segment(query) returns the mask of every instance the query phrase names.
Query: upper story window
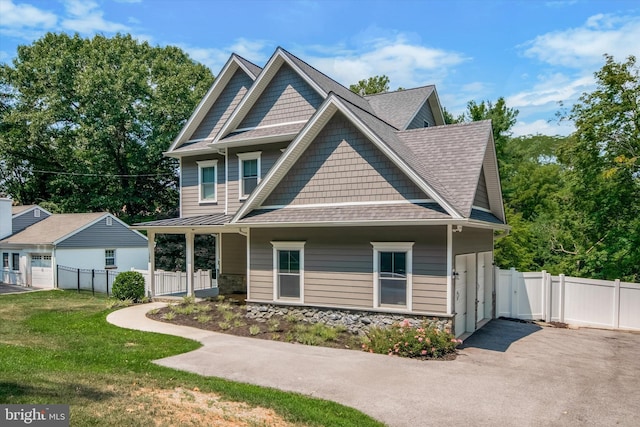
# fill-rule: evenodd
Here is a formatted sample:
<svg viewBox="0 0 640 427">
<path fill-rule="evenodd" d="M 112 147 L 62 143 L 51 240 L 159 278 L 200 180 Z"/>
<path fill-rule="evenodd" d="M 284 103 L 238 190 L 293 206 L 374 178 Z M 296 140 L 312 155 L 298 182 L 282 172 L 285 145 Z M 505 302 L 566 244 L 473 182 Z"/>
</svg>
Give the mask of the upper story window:
<svg viewBox="0 0 640 427">
<path fill-rule="evenodd" d="M 208 161 L 201 161 L 197 162 L 198 166 L 199 188 L 199 202 L 203 203 L 213 203 L 217 202 L 217 160 L 212 160 Z"/>
<path fill-rule="evenodd" d="M 246 199 L 257 186 L 260 181 L 261 171 L 261 152 L 252 152 L 248 153 L 239 153 L 238 155 L 239 161 L 240 199 Z"/>
<path fill-rule="evenodd" d="M 425 127 L 425 128 L 430 126 L 428 121 L 424 120 L 423 121 L 423 127 Z"/>
</svg>

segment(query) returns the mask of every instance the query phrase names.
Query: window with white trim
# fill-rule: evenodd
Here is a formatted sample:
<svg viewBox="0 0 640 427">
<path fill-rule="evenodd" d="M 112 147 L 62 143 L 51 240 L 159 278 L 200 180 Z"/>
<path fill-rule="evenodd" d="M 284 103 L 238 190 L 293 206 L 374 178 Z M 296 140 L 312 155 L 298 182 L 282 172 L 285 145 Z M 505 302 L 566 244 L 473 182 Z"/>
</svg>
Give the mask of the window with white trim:
<svg viewBox="0 0 640 427">
<path fill-rule="evenodd" d="M 19 271 L 20 269 L 19 261 L 20 259 L 19 253 L 12 253 L 12 270 L 15 271 Z"/>
<path fill-rule="evenodd" d="M 274 300 L 290 300 L 303 301 L 304 277 L 304 248 L 305 242 L 270 242 L 273 246 L 274 297 Z"/>
<path fill-rule="evenodd" d="M 105 252 L 105 267 L 108 268 L 115 268 L 116 266 L 115 250 L 113 249 L 106 249 Z"/>
<path fill-rule="evenodd" d="M 374 282 L 374 306 L 379 307 L 400 307 L 411 309 L 412 289 L 412 249 L 414 242 L 370 242 L 373 246 Z"/>
<path fill-rule="evenodd" d="M 246 199 L 257 186 L 260 182 L 261 170 L 261 152 L 251 152 L 247 153 L 237 153 L 239 160 L 240 199 Z"/>
<path fill-rule="evenodd" d="M 3 268 L 8 269 L 9 269 L 9 253 L 6 253 L 6 252 L 2 254 L 2 264 Z"/>
<path fill-rule="evenodd" d="M 217 160 L 212 160 L 208 161 L 198 161 L 198 176 L 199 198 L 199 203 L 213 203 L 217 202 Z"/>
</svg>

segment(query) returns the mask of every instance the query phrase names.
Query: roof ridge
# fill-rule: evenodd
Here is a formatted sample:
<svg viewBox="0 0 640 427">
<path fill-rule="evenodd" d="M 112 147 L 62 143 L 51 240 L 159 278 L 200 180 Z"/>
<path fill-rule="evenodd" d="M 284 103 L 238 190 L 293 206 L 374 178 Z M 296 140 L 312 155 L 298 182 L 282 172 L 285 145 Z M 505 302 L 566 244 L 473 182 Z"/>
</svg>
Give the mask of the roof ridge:
<svg viewBox="0 0 640 427">
<path fill-rule="evenodd" d="M 421 89 L 432 87 L 435 87 L 435 84 L 428 84 L 430 85 L 426 85 L 405 89 L 398 89 L 394 91 L 379 92 L 379 93 L 365 95 L 364 98 L 367 99 L 367 98 L 382 95 L 386 95 L 399 93 Z"/>
<path fill-rule="evenodd" d="M 366 101 L 366 98 L 359 95 L 337 81 L 323 72 L 314 67 L 302 59 L 287 50 L 280 46 L 276 49 L 280 49 L 284 52 L 298 60 L 311 68 L 320 74 L 334 82 L 346 90 L 350 91 L 350 92 Z"/>
<path fill-rule="evenodd" d="M 403 130 L 399 130 L 398 133 L 421 132 L 428 131 L 445 128 L 463 127 L 466 126 L 476 125 L 492 121 L 489 119 L 485 119 L 483 120 L 466 122 L 449 124 L 440 125 L 432 126 L 421 128 L 416 128 Z"/>
<path fill-rule="evenodd" d="M 400 130 L 391 124 L 374 114 L 363 109 L 345 98 L 336 93 L 332 91 L 328 93 L 328 96 L 332 94 L 339 98 L 339 99 L 344 101 L 353 106 L 359 110 L 373 117 L 379 121 L 391 127 L 394 132 L 399 132 Z"/>
</svg>

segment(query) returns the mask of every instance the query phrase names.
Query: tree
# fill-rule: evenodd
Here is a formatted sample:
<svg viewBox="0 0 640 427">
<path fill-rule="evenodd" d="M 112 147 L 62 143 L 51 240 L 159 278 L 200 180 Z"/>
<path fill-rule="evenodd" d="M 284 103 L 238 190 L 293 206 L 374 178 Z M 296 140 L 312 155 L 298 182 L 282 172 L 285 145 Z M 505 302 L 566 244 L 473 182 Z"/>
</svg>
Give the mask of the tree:
<svg viewBox="0 0 640 427">
<path fill-rule="evenodd" d="M 390 79 L 385 75 L 380 76 L 376 75 L 376 76 L 361 80 L 356 84 L 350 85 L 349 89 L 353 92 L 362 95 L 369 95 L 386 92 L 389 90 Z"/>
<path fill-rule="evenodd" d="M 510 130 L 516 122 L 516 118 L 520 111 L 516 109 L 506 107 L 506 100 L 501 96 L 494 104 L 490 101 L 482 101 L 478 103 L 471 101 L 467 104 L 467 111 L 465 118 L 470 121 L 479 121 L 488 119 L 492 120 L 493 135 L 497 154 L 501 160 L 503 148 L 511 134 Z"/>
<path fill-rule="evenodd" d="M 591 277 L 611 279 L 620 278 L 632 281 L 640 281 L 640 154 L 640 69 L 632 55 L 625 62 L 617 63 L 611 55 L 605 55 L 605 65 L 595 73 L 597 87 L 593 92 L 583 94 L 565 118 L 574 122 L 576 127 L 573 137 L 560 150 L 560 160 L 569 167 L 570 205 L 576 217 L 576 230 L 562 248 L 574 257 L 579 274 Z"/>
<path fill-rule="evenodd" d="M 120 35 L 110 38 L 98 35 L 91 39 L 50 33 L 29 46 L 19 46 L 13 65 L 0 65 L 0 94 L 2 98 L 0 148 L 0 180 L 14 199 L 23 204 L 49 201 L 65 212 L 106 210 L 120 216 L 139 218 L 175 208 L 178 196 L 176 162 L 162 155 L 188 118 L 191 112 L 214 80 L 208 68 L 196 63 L 177 47 L 153 47 L 145 42 L 138 42 L 128 35 Z"/>
</svg>

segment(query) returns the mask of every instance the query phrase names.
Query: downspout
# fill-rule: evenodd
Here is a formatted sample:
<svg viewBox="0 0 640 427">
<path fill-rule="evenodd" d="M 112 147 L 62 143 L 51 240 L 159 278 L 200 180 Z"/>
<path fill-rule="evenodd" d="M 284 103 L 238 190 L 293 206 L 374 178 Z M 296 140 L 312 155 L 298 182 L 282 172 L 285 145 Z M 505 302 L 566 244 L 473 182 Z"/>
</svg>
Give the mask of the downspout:
<svg viewBox="0 0 640 427">
<path fill-rule="evenodd" d="M 224 155 L 225 159 L 225 211 L 224 209 L 225 215 L 228 215 L 228 176 L 229 178 L 228 169 L 228 147 L 225 147 L 223 151 L 222 149 L 218 150 L 218 154 Z"/>
</svg>

